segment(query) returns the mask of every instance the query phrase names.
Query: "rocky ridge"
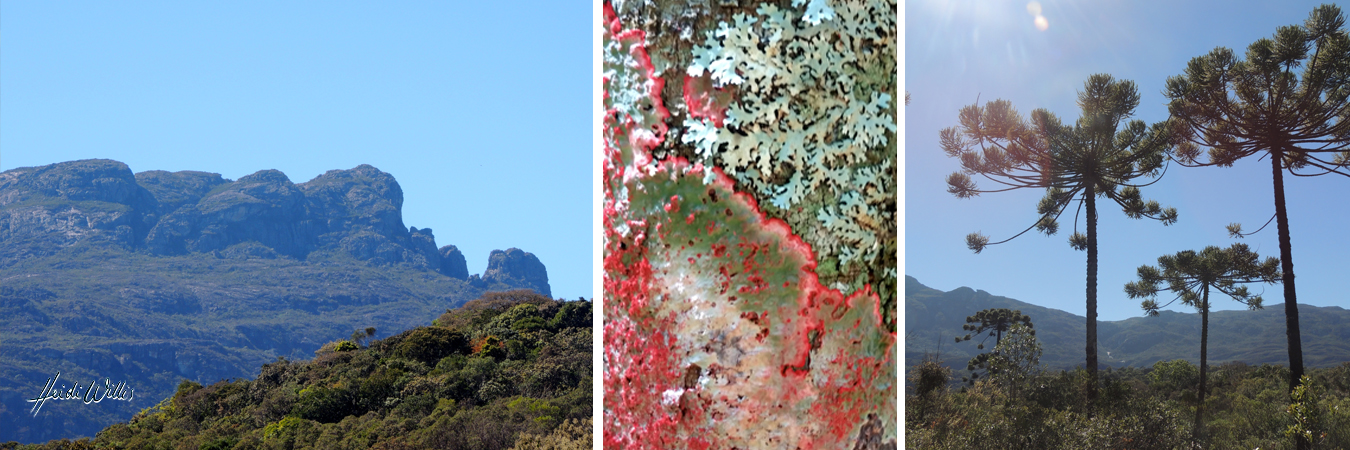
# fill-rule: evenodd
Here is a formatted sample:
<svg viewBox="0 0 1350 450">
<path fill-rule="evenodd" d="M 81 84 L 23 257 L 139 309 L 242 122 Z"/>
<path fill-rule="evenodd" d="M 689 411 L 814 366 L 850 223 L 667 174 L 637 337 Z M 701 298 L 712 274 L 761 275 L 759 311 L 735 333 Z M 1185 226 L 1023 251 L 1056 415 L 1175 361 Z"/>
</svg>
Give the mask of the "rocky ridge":
<svg viewBox="0 0 1350 450">
<path fill-rule="evenodd" d="M 226 258 L 287 257 L 303 260 L 316 251 L 339 251 L 374 265 L 400 264 L 471 282 L 481 288 L 495 282 L 533 289 L 544 295 L 551 295 L 545 267 L 534 255 L 517 249 L 495 250 L 489 257 L 489 267 L 482 276 L 469 276 L 464 256 L 453 244 L 437 248 L 431 228 L 405 227 L 401 215 L 403 191 L 393 176 L 367 164 L 348 170 L 333 170 L 298 185 L 278 170 L 265 170 L 231 181 L 218 174 L 193 171 L 149 171 L 134 174 L 123 162 L 94 159 L 15 169 L 0 174 L 0 243 L 8 244 L 0 252 L 0 268 L 26 257 L 47 256 L 82 242 L 114 244 L 125 249 L 159 255 L 207 253 Z"/>
</svg>

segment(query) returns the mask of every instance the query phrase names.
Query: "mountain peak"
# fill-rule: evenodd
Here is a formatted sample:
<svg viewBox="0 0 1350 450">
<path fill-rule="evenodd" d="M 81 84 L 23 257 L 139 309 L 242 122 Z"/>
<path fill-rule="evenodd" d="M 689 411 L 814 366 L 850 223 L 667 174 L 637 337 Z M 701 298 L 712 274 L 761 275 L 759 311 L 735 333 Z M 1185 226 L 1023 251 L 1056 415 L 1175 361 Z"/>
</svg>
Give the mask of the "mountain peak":
<svg viewBox="0 0 1350 450">
<path fill-rule="evenodd" d="M 107 242 L 125 249 L 160 255 L 203 253 L 266 257 L 282 256 L 303 260 L 316 251 L 338 252 L 376 265 L 401 264 L 464 280 L 469 279 L 463 256 L 454 246 L 438 248 L 431 230 L 405 226 L 402 217 L 403 190 L 393 176 L 366 163 L 347 170 L 331 170 L 299 185 L 278 169 L 261 170 L 233 181 L 214 173 L 150 171 L 134 174 L 126 164 L 103 158 L 8 170 L 0 175 L 0 221 L 10 225 L 0 230 L 0 242 L 7 243 L 0 252 L 0 267 L 12 264 L 20 258 L 49 255 L 80 242 Z M 490 254 L 489 267 L 481 279 L 485 287 L 494 283 L 531 288 L 544 295 L 551 295 L 544 265 L 533 255 L 515 248 Z"/>
<path fill-rule="evenodd" d="M 536 256 L 516 248 L 511 248 L 505 251 L 493 250 L 490 255 L 488 266 L 483 275 L 483 279 L 490 282 L 494 281 L 506 284 L 523 284 L 533 288 L 542 295 L 551 296 L 546 269 Z"/>
</svg>

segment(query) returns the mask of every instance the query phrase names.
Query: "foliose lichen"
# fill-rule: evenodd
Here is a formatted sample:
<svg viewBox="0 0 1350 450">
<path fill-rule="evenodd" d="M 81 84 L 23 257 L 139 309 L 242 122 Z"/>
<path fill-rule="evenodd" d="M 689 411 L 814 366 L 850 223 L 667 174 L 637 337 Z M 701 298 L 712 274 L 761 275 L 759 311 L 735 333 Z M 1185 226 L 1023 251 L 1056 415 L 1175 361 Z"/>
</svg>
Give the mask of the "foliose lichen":
<svg viewBox="0 0 1350 450">
<path fill-rule="evenodd" d="M 724 112 L 710 113 L 702 104 L 689 104 L 680 141 L 694 148 L 697 161 L 722 169 L 757 197 L 772 205 L 770 214 L 810 228 L 815 220 L 824 229 L 802 233 L 824 260 L 830 260 L 842 271 L 861 276 L 840 278 L 838 287 L 855 290 L 866 284 L 888 283 L 883 295 L 893 294 L 896 278 L 894 258 L 896 183 L 895 104 L 895 2 L 886 0 L 794 0 L 789 10 L 768 2 L 757 7 L 754 14 L 739 12 L 705 33 L 703 44 L 694 47 L 687 77 L 709 79 L 711 83 L 686 83 L 685 98 L 702 98 L 735 88 L 734 101 L 727 102 Z M 870 274 L 866 267 L 887 267 L 892 269 Z"/>
</svg>

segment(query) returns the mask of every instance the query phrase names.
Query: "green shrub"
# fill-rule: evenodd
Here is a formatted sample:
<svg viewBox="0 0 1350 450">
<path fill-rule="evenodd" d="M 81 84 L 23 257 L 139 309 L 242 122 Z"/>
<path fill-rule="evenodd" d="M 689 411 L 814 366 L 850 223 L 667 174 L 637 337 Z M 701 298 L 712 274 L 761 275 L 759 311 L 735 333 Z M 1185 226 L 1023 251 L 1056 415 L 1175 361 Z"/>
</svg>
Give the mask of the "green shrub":
<svg viewBox="0 0 1350 450">
<path fill-rule="evenodd" d="M 539 317 L 525 317 L 517 320 L 511 324 L 511 329 L 523 333 L 539 330 L 547 328 L 547 324 L 543 318 Z"/>
<path fill-rule="evenodd" d="M 421 418 L 432 412 L 437 406 L 438 399 L 433 394 L 420 394 L 401 399 L 393 409 L 392 414 L 397 417 L 406 418 Z"/>
<path fill-rule="evenodd" d="M 316 386 L 301 390 L 291 412 L 294 416 L 323 423 L 330 423 L 337 422 L 348 415 L 355 412 L 353 399 L 351 393 L 345 390 L 335 389 L 323 386 Z"/>
<path fill-rule="evenodd" d="M 548 321 L 548 328 L 555 330 L 571 327 L 590 327 L 592 322 L 592 304 L 588 301 L 570 301 L 565 303 L 553 317 Z"/>
<path fill-rule="evenodd" d="M 555 301 L 528 289 L 501 292 L 486 292 L 479 298 L 469 302 L 457 309 L 448 310 L 435 321 L 437 326 L 463 331 L 480 328 L 492 321 L 499 315 L 521 304 L 530 304 L 538 307 Z M 513 319 L 503 326 L 508 326 L 515 320 Z"/>
<path fill-rule="evenodd" d="M 1169 361 L 1161 361 L 1155 364 L 1148 376 L 1150 387 L 1158 391 L 1176 393 L 1169 398 L 1178 398 L 1188 401 L 1193 401 L 1196 397 L 1194 390 L 1199 380 L 1199 370 L 1197 366 L 1184 359 L 1177 359 Z"/>
<path fill-rule="evenodd" d="M 593 435 L 591 418 L 583 419 L 569 419 L 550 433 L 546 435 L 524 434 L 517 440 L 513 450 L 587 450 L 592 448 Z"/>
<path fill-rule="evenodd" d="M 225 437 L 216 439 L 207 443 L 202 444 L 199 448 L 199 450 L 229 450 L 234 448 L 239 441 L 239 439 L 234 437 Z"/>
<path fill-rule="evenodd" d="M 439 360 L 447 356 L 458 353 L 469 353 L 469 342 L 463 333 L 445 328 L 433 327 L 425 327 L 414 330 L 406 335 L 394 348 L 394 356 L 417 360 L 430 365 L 436 364 Z"/>
<path fill-rule="evenodd" d="M 454 373 L 464 367 L 468 359 L 468 356 L 463 354 L 454 354 L 445 357 L 438 361 L 433 370 L 436 374 L 445 373 Z"/>
</svg>

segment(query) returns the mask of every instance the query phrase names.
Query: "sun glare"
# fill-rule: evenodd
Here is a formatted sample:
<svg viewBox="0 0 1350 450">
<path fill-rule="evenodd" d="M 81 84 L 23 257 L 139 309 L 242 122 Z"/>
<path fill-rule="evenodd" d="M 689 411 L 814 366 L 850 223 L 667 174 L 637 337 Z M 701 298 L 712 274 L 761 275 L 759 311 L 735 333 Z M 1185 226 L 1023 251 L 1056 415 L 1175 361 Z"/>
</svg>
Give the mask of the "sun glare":
<svg viewBox="0 0 1350 450">
<path fill-rule="evenodd" d="M 1027 10 L 1030 15 L 1034 16 L 1034 24 L 1037 29 L 1041 31 L 1047 30 L 1049 25 L 1047 19 L 1042 14 L 1042 7 L 1040 3 L 1036 1 L 1032 1 L 1027 4 Z"/>
</svg>

